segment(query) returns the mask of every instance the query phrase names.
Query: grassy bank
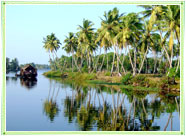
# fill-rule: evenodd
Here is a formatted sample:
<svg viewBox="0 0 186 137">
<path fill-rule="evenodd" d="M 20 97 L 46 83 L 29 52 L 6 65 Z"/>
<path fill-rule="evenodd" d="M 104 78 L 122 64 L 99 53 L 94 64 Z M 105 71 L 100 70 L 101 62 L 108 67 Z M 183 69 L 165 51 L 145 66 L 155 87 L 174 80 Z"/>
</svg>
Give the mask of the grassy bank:
<svg viewBox="0 0 186 137">
<path fill-rule="evenodd" d="M 150 91 L 165 91 L 169 90 L 174 92 L 178 92 L 180 88 L 179 84 L 179 80 L 178 78 L 174 84 L 171 84 L 171 79 L 167 79 L 167 77 L 161 75 L 143 74 L 137 75 L 134 77 L 130 74 L 128 74 L 122 77 L 118 76 L 115 74 L 112 76 L 110 76 L 109 72 L 88 73 L 70 72 L 64 72 L 62 75 L 60 71 L 48 71 L 50 72 L 45 72 L 43 75 L 50 78 L 61 78 L 64 80 L 73 81 L 80 84 L 83 83 L 96 84 L 113 85 L 117 85 L 123 88 L 129 89 L 131 90 Z"/>
</svg>

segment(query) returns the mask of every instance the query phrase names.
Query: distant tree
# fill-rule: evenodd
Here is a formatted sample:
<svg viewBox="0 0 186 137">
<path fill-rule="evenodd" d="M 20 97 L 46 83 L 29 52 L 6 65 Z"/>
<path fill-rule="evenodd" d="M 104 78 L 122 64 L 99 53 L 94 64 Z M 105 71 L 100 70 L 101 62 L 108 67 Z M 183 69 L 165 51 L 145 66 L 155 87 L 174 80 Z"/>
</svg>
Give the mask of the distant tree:
<svg viewBox="0 0 186 137">
<path fill-rule="evenodd" d="M 10 71 L 10 60 L 7 56 L 6 58 L 6 73 L 9 73 Z"/>
</svg>

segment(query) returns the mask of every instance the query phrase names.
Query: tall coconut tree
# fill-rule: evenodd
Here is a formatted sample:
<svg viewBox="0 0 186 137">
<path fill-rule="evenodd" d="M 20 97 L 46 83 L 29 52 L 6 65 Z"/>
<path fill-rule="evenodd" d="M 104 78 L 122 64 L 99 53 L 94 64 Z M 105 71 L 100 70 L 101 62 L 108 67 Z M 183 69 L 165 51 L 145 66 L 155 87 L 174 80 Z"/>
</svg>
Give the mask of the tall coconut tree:
<svg viewBox="0 0 186 137">
<path fill-rule="evenodd" d="M 101 26 L 101 28 L 97 30 L 98 36 L 96 40 L 96 43 L 99 43 L 101 49 L 102 47 L 104 49 L 104 53 L 105 53 L 100 67 L 99 69 L 101 72 L 105 58 L 105 56 L 108 50 L 110 49 L 111 45 L 111 44 L 108 40 L 103 33 L 104 33 L 104 30 L 101 29 L 103 29 Z M 108 58 L 107 59 L 108 61 Z"/>
<path fill-rule="evenodd" d="M 139 18 L 137 14 L 135 13 L 129 13 L 129 14 L 123 17 L 122 16 L 122 20 L 120 24 L 121 24 L 120 26 L 120 30 L 119 30 L 117 35 L 116 38 L 117 42 L 119 39 L 123 47 L 128 47 L 128 52 L 130 61 L 133 71 L 133 75 L 137 74 L 136 73 L 136 59 L 137 45 L 139 41 L 139 38 L 141 34 L 142 27 L 142 23 L 141 23 Z M 130 51 L 129 46 L 133 49 L 134 55 L 134 61 L 132 61 L 131 55 Z"/>
<path fill-rule="evenodd" d="M 51 33 L 51 35 L 47 35 L 47 37 L 45 38 L 43 38 L 43 42 L 44 44 L 43 48 L 45 48 L 48 53 L 49 51 L 49 56 L 50 62 L 52 60 L 50 55 L 51 53 L 53 57 L 53 61 L 55 61 L 54 57 L 54 53 L 55 54 L 57 58 L 57 54 L 56 54 L 58 49 L 59 49 L 61 44 L 59 40 L 55 35 L 54 33 Z M 55 64 L 55 68 L 56 70 L 56 66 Z"/>
<path fill-rule="evenodd" d="M 98 38 L 98 41 L 101 41 L 102 45 L 107 46 L 108 46 L 110 43 L 113 47 L 115 43 L 114 42 L 114 37 L 116 36 L 117 30 L 116 32 L 117 27 L 120 27 L 118 26 L 120 19 L 120 17 L 123 15 L 121 14 L 122 15 L 119 14 L 119 10 L 116 8 L 112 9 L 114 10 L 109 10 L 108 12 L 104 12 L 104 18 L 102 19 L 100 31 Z M 114 47 L 114 53 L 112 66 L 111 70 L 111 74 L 112 74 L 114 65 L 115 57 L 116 52 Z"/>
<path fill-rule="evenodd" d="M 140 12 L 144 15 L 144 19 L 145 18 L 149 17 L 150 18 L 149 22 L 149 26 L 148 28 L 150 32 L 151 31 L 154 24 L 155 25 L 157 21 L 164 21 L 167 25 L 167 31 L 165 35 L 163 35 L 163 31 L 161 27 L 159 27 L 159 30 L 161 38 L 161 46 L 164 50 L 167 56 L 169 63 L 171 69 L 172 67 L 173 50 L 174 36 L 177 40 L 178 44 L 180 44 L 180 6 L 176 5 L 170 5 L 166 6 L 160 5 L 142 5 L 144 6 L 140 6 L 145 8 L 145 11 Z M 165 46 L 165 43 L 168 38 L 169 38 L 169 50 L 171 50 L 171 56 L 169 56 L 168 52 Z"/>
<path fill-rule="evenodd" d="M 73 34 L 75 33 L 69 32 L 68 38 L 66 35 L 66 39 L 64 41 L 65 44 L 63 48 L 67 53 L 71 53 L 72 55 L 72 73 L 74 68 L 73 65 L 74 67 L 73 63 L 74 61 L 77 68 L 80 68 L 77 66 L 77 62 L 75 61 L 74 54 L 77 50 L 78 42 L 77 37 Z"/>
<path fill-rule="evenodd" d="M 87 20 L 84 19 L 83 21 L 83 25 L 81 25 L 83 26 L 79 25 L 78 30 L 80 30 L 79 35 L 78 42 L 81 46 L 82 52 L 87 55 L 88 63 L 89 73 L 91 70 L 91 54 L 95 48 L 96 46 L 96 45 L 92 40 L 94 36 L 94 30 L 93 32 L 94 28 L 92 26 L 94 25 L 91 21 Z"/>
<path fill-rule="evenodd" d="M 167 28 L 168 30 L 166 34 L 165 35 L 163 40 L 166 41 L 167 38 L 169 38 L 169 50 L 171 51 L 170 62 L 171 60 L 170 64 L 170 67 L 172 67 L 173 53 L 173 51 L 174 37 L 177 41 L 179 47 L 180 43 L 180 6 L 178 5 L 168 5 L 167 7 L 167 11 L 164 16 L 165 18 L 165 20 L 168 26 Z"/>
</svg>

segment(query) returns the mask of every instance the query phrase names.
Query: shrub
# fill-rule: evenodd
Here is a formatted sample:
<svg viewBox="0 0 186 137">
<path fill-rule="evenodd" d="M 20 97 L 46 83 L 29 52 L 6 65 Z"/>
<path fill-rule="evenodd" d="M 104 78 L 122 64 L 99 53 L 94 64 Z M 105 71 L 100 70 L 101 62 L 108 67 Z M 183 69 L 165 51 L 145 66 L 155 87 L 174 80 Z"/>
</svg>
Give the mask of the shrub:
<svg viewBox="0 0 186 137">
<path fill-rule="evenodd" d="M 124 84 L 129 84 L 131 79 L 132 79 L 132 74 L 131 73 L 127 73 L 126 75 L 122 77 L 121 82 Z"/>
<path fill-rule="evenodd" d="M 176 75 L 176 69 L 174 68 L 169 68 L 167 72 L 167 76 L 170 78 L 177 76 Z"/>
<path fill-rule="evenodd" d="M 87 74 L 88 70 L 87 65 L 86 67 L 85 65 L 82 69 L 82 72 L 86 72 Z"/>
<path fill-rule="evenodd" d="M 92 80 L 96 78 L 96 74 L 95 73 L 91 73 L 89 74 L 88 74 L 84 77 L 86 77 L 86 80 Z"/>
<path fill-rule="evenodd" d="M 105 72 L 104 76 L 105 75 L 106 76 L 110 76 L 112 74 L 109 72 Z"/>
<path fill-rule="evenodd" d="M 147 81 L 146 80 L 146 76 L 142 75 L 138 75 L 136 76 L 132 79 L 133 85 L 135 83 L 139 85 L 144 86 L 145 85 Z"/>
</svg>

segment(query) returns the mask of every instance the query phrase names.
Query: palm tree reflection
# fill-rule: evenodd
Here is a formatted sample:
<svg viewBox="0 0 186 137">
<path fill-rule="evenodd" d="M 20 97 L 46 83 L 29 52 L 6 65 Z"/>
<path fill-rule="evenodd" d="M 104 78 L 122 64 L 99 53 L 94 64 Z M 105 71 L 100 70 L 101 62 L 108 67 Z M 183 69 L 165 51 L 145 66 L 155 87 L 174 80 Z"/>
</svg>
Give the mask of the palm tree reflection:
<svg viewBox="0 0 186 137">
<path fill-rule="evenodd" d="M 44 102 L 44 111 L 45 115 L 49 118 L 51 122 L 53 122 L 55 117 L 58 113 L 59 112 L 59 108 L 56 101 L 58 94 L 60 90 L 60 84 L 57 86 L 57 85 L 55 82 L 54 85 L 50 79 L 50 85 L 48 97 Z M 59 87 L 57 89 L 56 91 L 56 87 Z M 51 93 L 52 90 L 52 95 Z"/>
<path fill-rule="evenodd" d="M 175 96 L 169 96 L 169 97 L 156 94 L 150 101 L 149 97 L 149 93 L 144 91 L 129 91 L 129 90 L 112 86 L 94 85 L 80 85 L 73 83 L 70 84 L 71 89 L 66 96 L 64 100 L 64 115 L 68 120 L 69 123 L 76 123 L 82 131 L 96 130 L 101 131 L 156 131 L 161 129 L 168 130 L 173 130 L 173 112 L 179 112 L 179 97 Z M 48 116 L 52 122 L 58 113 L 59 109 L 54 97 L 54 93 L 49 93 L 53 90 L 51 88 L 48 93 L 51 97 L 46 100 L 44 104 L 44 109 L 47 116 Z M 156 119 L 159 119 L 163 113 L 168 114 L 167 122 L 164 127 L 160 128 L 159 122 L 157 126 Z M 170 129 L 168 129 L 169 125 L 170 123 Z M 56 95 L 59 93 L 55 93 Z"/>
</svg>

